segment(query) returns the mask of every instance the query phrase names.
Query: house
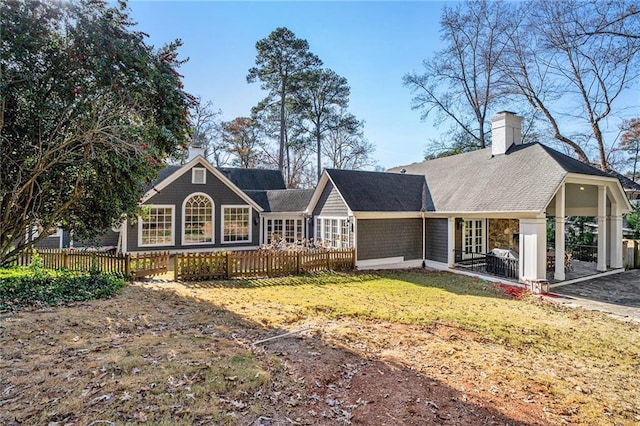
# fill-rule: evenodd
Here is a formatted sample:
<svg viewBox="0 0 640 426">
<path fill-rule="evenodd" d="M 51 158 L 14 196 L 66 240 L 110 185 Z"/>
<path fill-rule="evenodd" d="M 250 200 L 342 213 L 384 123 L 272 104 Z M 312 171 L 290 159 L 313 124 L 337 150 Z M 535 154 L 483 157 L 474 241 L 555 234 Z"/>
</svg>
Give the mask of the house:
<svg viewBox="0 0 640 426">
<path fill-rule="evenodd" d="M 400 166 L 385 172 L 375 172 L 326 169 L 314 190 L 286 189 L 281 173 L 273 170 L 215 168 L 200 155 L 191 155 L 185 164 L 166 167 L 142 199 L 144 214 L 112 230 L 106 238 L 123 252 L 168 250 L 173 252 L 253 249 L 275 240 L 285 239 L 288 243 L 311 238 L 333 248 L 354 247 L 358 267 L 431 265 L 444 268 L 463 267 L 469 260 L 480 259 L 489 267 L 490 253 L 496 253 L 515 267 L 507 276 L 525 282 L 540 282 L 546 280 L 549 264 L 553 269 L 553 280 L 565 281 L 565 218 L 569 216 L 595 216 L 598 222 L 597 271 L 622 268 L 622 216 L 632 209 L 619 178 L 538 143 L 523 144 L 521 138 L 521 118 L 505 110 L 492 118 L 492 147 L 477 151 Z M 555 222 L 555 246 L 547 247 L 547 221 L 551 217 Z"/>
<path fill-rule="evenodd" d="M 322 177 L 306 212 L 314 218 L 314 237 L 335 244 L 337 239 L 356 248 L 357 265 L 393 263 L 410 266 L 431 262 L 453 268 L 467 258 L 496 249 L 504 249 L 516 253 L 519 259 L 517 277 L 521 281 L 534 282 L 546 280 L 549 251 L 554 258 L 554 279 L 561 281 L 565 279 L 564 259 L 565 249 L 564 221 L 566 216 L 596 216 L 603 231 L 598 239 L 597 270 L 622 268 L 622 215 L 632 208 L 618 179 L 539 143 L 521 144 L 521 118 L 511 112 L 502 112 L 492 118 L 492 147 L 472 152 L 397 167 L 383 173 L 326 170 Z M 548 251 L 546 229 L 547 217 L 553 217 L 556 224 L 555 246 Z"/>
</svg>

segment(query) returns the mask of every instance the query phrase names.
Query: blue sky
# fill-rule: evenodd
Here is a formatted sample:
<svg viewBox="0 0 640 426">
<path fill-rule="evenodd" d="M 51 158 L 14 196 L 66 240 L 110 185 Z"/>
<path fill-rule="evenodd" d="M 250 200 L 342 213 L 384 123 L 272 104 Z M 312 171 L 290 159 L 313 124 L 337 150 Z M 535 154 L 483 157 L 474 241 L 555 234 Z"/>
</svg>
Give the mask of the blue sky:
<svg viewBox="0 0 640 426">
<path fill-rule="evenodd" d="M 439 18 L 444 2 L 231 2 L 203 1 L 130 1 L 129 6 L 132 19 L 138 23 L 137 29 L 150 34 L 149 43 L 157 47 L 178 38 L 182 39 L 181 57 L 190 59 L 181 69 L 187 91 L 212 102 L 223 111 L 223 120 L 249 115 L 252 107 L 265 96 L 257 83 L 247 84 L 247 70 L 255 64 L 255 43 L 280 26 L 285 26 L 309 42 L 310 50 L 321 58 L 326 66 L 347 79 L 351 88 L 350 111 L 365 123 L 365 137 L 376 145 L 374 156 L 380 166 L 387 168 L 423 160 L 427 139 L 438 134 L 430 124 L 421 122 L 419 112 L 411 110 L 411 92 L 401 84 L 404 73 L 421 70 L 421 61 L 440 47 Z"/>
</svg>

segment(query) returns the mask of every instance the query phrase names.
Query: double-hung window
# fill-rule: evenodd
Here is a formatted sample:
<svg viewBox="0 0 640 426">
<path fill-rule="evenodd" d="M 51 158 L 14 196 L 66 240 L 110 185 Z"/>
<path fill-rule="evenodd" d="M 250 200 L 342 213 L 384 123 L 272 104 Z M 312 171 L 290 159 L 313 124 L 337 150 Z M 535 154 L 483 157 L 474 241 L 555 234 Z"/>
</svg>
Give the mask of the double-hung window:
<svg viewBox="0 0 640 426">
<path fill-rule="evenodd" d="M 222 206 L 223 221 L 222 222 L 222 243 L 247 242 L 251 241 L 251 210 L 249 206 Z"/>
<path fill-rule="evenodd" d="M 165 246 L 174 244 L 174 206 L 166 206 L 156 205 L 154 206 L 149 206 L 146 211 L 139 219 L 139 246 Z"/>
<path fill-rule="evenodd" d="M 347 248 L 351 246 L 350 241 L 350 223 L 348 219 L 340 218 L 324 218 L 320 217 L 316 219 L 315 236 L 317 241 L 321 241 L 327 246 L 335 248 Z"/>
<path fill-rule="evenodd" d="M 302 219 L 280 219 L 274 218 L 266 220 L 267 234 L 267 242 L 278 241 L 282 239 L 289 243 L 301 242 L 303 234 L 302 226 L 303 222 Z"/>
</svg>

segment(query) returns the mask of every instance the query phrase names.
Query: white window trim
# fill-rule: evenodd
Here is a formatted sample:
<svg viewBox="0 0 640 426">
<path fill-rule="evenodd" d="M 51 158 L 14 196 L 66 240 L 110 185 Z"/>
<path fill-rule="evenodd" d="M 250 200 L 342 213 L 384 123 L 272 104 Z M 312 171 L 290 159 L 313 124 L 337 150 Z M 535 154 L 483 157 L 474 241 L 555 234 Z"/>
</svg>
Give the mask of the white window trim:
<svg viewBox="0 0 640 426">
<path fill-rule="evenodd" d="M 249 243 L 253 241 L 252 235 L 253 221 L 253 214 L 251 206 L 244 204 L 236 205 L 226 204 L 222 204 L 221 207 L 221 225 L 220 243 L 226 245 L 231 245 L 241 243 Z M 225 221 L 225 208 L 247 208 L 249 211 L 249 225 L 248 240 L 224 241 L 225 235 L 224 231 Z"/>
<path fill-rule="evenodd" d="M 267 243 L 269 239 L 268 230 L 268 225 L 269 221 L 278 220 L 283 220 L 283 234 L 286 228 L 286 220 L 294 220 L 294 239 L 295 241 L 299 231 L 301 235 L 301 240 L 305 240 L 306 236 L 305 218 L 301 216 L 287 216 L 284 215 L 280 216 L 272 216 L 264 217 L 264 228 L 263 232 L 264 242 Z M 298 225 L 298 221 L 300 222 Z"/>
<path fill-rule="evenodd" d="M 196 184 L 200 185 L 202 184 L 206 184 L 207 170 L 206 168 L 200 167 L 194 167 L 191 169 L 192 173 L 192 184 Z M 201 182 L 196 181 L 196 177 L 200 171 L 201 174 L 202 172 L 203 181 Z"/>
<path fill-rule="evenodd" d="M 171 242 L 167 244 L 142 244 L 142 227 L 144 221 L 142 217 L 138 216 L 138 247 L 160 247 L 175 246 L 175 205 L 163 204 L 159 204 L 157 205 L 145 205 L 142 207 L 155 208 L 171 208 L 171 220 L 172 218 L 171 227 Z"/>
<path fill-rule="evenodd" d="M 487 235 L 488 229 L 487 222 L 486 218 L 463 218 L 462 235 L 462 253 L 463 257 L 471 257 L 472 252 L 466 253 L 466 249 L 467 245 L 465 240 L 467 227 L 466 224 L 467 221 L 481 221 L 482 243 L 481 252 L 486 254 L 487 250 L 486 243 L 487 245 Z M 474 225 L 474 230 L 476 229 Z"/>
<path fill-rule="evenodd" d="M 183 200 L 182 207 L 182 217 L 181 221 L 182 231 L 181 240 L 183 246 L 189 246 L 210 245 L 215 244 L 215 203 L 211 197 L 207 194 L 202 192 L 195 192 L 190 194 Z M 185 242 L 186 238 L 185 231 L 185 220 L 186 216 L 185 212 L 186 204 L 187 200 L 194 196 L 198 195 L 204 196 L 209 199 L 212 205 L 212 218 L 211 216 L 212 224 L 212 238 L 211 242 L 203 242 L 189 243 Z"/>
<path fill-rule="evenodd" d="M 354 218 L 347 216 L 314 216 L 314 238 L 316 242 L 320 242 L 325 243 L 324 238 L 325 224 L 325 220 L 338 220 L 338 235 L 342 237 L 342 229 L 340 221 L 344 220 L 348 222 L 349 224 L 348 246 L 349 247 L 354 247 L 354 242 L 352 241 L 351 234 L 352 233 L 351 224 Z M 317 225 L 317 220 L 320 219 L 321 223 L 321 232 L 318 232 Z M 343 248 L 341 245 L 334 247 L 332 244 L 331 248 Z"/>
</svg>

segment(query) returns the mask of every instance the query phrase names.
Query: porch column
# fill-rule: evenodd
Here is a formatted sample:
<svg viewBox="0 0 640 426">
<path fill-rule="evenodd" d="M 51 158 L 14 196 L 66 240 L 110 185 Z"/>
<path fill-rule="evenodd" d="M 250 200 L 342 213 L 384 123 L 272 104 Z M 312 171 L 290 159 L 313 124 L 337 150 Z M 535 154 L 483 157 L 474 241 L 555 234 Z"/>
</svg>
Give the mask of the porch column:
<svg viewBox="0 0 640 426">
<path fill-rule="evenodd" d="M 597 257 L 597 271 L 603 272 L 607 270 L 607 255 L 606 251 L 607 243 L 607 232 L 606 209 L 607 190 L 605 186 L 598 186 L 598 234 Z"/>
<path fill-rule="evenodd" d="M 520 242 L 519 246 L 520 250 L 520 255 L 519 270 L 521 280 L 532 282 L 546 280 L 546 215 L 542 215 L 533 219 L 520 219 Z"/>
<path fill-rule="evenodd" d="M 565 267 L 564 263 L 565 255 L 565 186 L 563 183 L 556 194 L 555 217 L 555 268 L 554 277 L 556 280 L 563 281 L 565 280 Z"/>
<path fill-rule="evenodd" d="M 447 256 L 447 263 L 450 268 L 453 268 L 455 265 L 455 217 L 448 217 L 448 230 L 447 241 L 448 241 L 447 245 L 448 249 Z"/>
<path fill-rule="evenodd" d="M 623 267 L 622 244 L 623 235 L 622 234 L 622 217 L 619 212 L 617 207 L 617 203 L 611 202 L 610 221 L 610 245 L 609 243 L 610 251 L 609 255 L 610 261 L 610 267 L 617 269 Z"/>
</svg>

